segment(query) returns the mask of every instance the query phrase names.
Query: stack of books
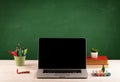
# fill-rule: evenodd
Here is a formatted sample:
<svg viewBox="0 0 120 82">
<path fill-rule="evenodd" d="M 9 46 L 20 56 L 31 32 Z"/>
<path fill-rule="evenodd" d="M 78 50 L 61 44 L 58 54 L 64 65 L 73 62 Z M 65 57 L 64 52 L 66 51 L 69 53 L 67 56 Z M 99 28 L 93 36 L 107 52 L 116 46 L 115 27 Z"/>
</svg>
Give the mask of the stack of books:
<svg viewBox="0 0 120 82">
<path fill-rule="evenodd" d="M 87 68 L 102 68 L 103 65 L 108 68 L 108 60 L 107 56 L 98 56 L 98 58 L 91 58 L 91 56 L 87 56 L 87 61 L 86 62 L 87 66 L 86 64 Z"/>
</svg>

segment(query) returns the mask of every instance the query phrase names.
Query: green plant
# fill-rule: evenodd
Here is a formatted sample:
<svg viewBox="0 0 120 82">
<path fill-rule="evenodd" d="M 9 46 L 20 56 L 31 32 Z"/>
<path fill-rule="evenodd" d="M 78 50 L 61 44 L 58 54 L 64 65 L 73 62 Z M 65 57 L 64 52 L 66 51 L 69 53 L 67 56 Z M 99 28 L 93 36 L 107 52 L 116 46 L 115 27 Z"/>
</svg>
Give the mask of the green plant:
<svg viewBox="0 0 120 82">
<path fill-rule="evenodd" d="M 92 47 L 91 52 L 98 52 L 98 49 L 97 48 L 93 48 Z"/>
</svg>

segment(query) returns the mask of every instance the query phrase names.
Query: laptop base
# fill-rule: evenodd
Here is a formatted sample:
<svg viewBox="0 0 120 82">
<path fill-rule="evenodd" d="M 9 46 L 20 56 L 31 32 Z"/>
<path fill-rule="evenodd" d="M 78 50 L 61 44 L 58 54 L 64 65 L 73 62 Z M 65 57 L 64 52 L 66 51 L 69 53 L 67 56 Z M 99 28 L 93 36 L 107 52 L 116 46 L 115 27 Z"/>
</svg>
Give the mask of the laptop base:
<svg viewBox="0 0 120 82">
<path fill-rule="evenodd" d="M 88 76 L 87 71 L 86 69 L 81 69 L 81 73 L 43 73 L 44 70 L 42 69 L 38 69 L 37 74 L 37 78 L 40 79 L 87 79 Z"/>
</svg>

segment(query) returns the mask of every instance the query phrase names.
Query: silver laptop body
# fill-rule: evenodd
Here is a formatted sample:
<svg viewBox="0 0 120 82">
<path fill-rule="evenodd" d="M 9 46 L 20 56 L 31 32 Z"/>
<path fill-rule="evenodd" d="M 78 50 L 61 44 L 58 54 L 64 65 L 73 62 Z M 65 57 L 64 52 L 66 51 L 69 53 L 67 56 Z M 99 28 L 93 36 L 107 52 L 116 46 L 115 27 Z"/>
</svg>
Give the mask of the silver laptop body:
<svg viewBox="0 0 120 82">
<path fill-rule="evenodd" d="M 39 54 L 38 65 L 37 78 L 40 79 L 86 79 L 88 76 L 86 68 L 86 42 L 85 38 L 40 38 L 39 41 Z"/>
</svg>

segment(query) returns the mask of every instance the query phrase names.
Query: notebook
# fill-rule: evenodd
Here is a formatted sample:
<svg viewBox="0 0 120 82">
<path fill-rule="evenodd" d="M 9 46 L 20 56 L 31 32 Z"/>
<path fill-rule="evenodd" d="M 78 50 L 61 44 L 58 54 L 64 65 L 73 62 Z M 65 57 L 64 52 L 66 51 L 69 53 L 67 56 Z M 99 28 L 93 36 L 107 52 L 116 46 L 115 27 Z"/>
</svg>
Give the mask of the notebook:
<svg viewBox="0 0 120 82">
<path fill-rule="evenodd" d="M 38 65 L 37 78 L 40 79 L 86 79 L 88 75 L 87 73 L 86 66 L 86 39 L 84 38 L 39 38 L 39 48 L 38 61 Z"/>
</svg>

